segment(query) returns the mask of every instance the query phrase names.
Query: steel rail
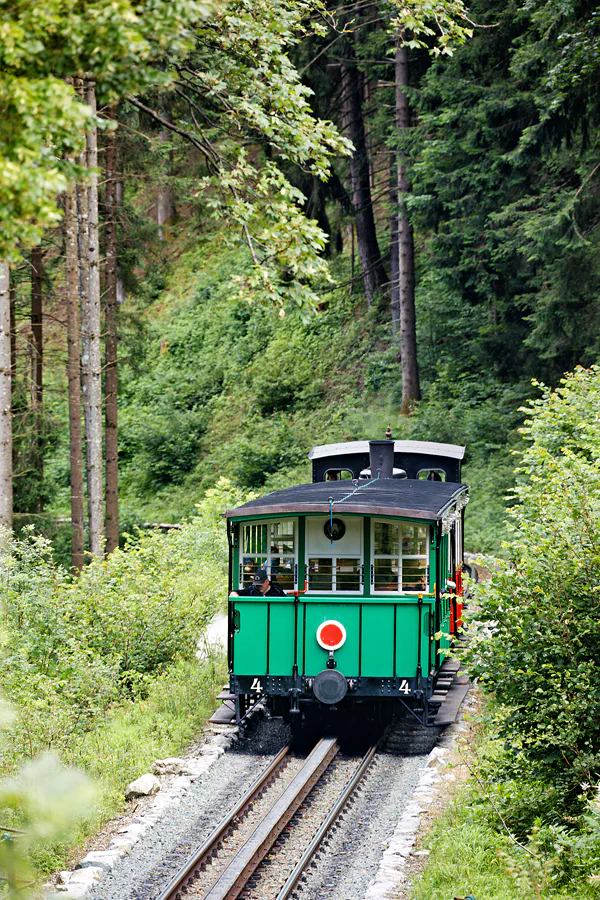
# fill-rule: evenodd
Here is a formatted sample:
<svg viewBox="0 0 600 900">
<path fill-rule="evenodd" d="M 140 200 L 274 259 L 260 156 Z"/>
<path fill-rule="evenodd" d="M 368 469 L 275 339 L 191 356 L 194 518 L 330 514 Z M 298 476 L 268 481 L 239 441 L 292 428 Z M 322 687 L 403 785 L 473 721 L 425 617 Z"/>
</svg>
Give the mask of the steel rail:
<svg viewBox="0 0 600 900">
<path fill-rule="evenodd" d="M 381 742 L 377 741 L 366 753 L 358 768 L 330 811 L 277 896 L 277 900 L 287 900 L 293 893 L 305 870 L 316 853 L 333 824 L 361 781 L 366 771 L 369 767 Z"/>
<path fill-rule="evenodd" d="M 204 900 L 236 900 L 253 873 L 272 847 L 279 836 L 339 751 L 339 746 L 335 738 L 322 738 L 309 755 L 300 770 L 257 825 L 253 832 L 236 853 L 222 873 L 204 895 Z"/>
<path fill-rule="evenodd" d="M 291 748 L 291 744 L 287 744 L 275 757 L 264 772 L 260 774 L 247 791 L 238 802 L 188 860 L 184 866 L 169 883 L 156 900 L 181 900 L 182 892 L 193 878 L 197 877 L 210 858 L 216 854 L 223 837 L 235 827 L 236 821 L 256 798 L 266 784 L 277 772 Z"/>
</svg>

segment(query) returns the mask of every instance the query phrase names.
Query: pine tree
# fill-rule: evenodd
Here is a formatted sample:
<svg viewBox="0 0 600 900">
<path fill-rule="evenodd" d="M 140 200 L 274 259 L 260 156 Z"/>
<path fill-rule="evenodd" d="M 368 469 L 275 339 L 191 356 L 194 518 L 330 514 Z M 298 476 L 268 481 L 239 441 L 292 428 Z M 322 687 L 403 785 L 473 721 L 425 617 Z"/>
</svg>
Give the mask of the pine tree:
<svg viewBox="0 0 600 900">
<path fill-rule="evenodd" d="M 8 262 L 0 260 L 0 526 L 11 529 L 13 512 L 12 462 L 12 378 L 10 292 L 10 272 Z"/>
<path fill-rule="evenodd" d="M 106 139 L 106 159 L 105 172 L 106 186 L 105 219 L 106 241 L 105 286 L 105 362 L 106 366 L 105 391 L 106 528 L 106 552 L 110 553 L 119 546 L 119 506 L 118 433 L 118 308 L 117 229 L 118 196 L 117 155 L 117 130 L 109 130 Z M 110 119 L 115 122 L 117 116 L 111 110 Z"/>
</svg>

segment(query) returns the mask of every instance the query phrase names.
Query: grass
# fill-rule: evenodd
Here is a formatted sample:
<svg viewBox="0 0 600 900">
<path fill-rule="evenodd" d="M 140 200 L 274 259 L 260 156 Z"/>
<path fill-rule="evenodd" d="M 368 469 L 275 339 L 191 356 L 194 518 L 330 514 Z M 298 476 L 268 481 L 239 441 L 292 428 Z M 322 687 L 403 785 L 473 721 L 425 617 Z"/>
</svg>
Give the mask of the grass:
<svg viewBox="0 0 600 900">
<path fill-rule="evenodd" d="M 424 871 L 412 886 L 409 900 L 452 900 L 470 895 L 477 900 L 599 900 L 600 887 L 587 881 L 585 874 L 578 878 L 573 873 L 576 869 L 562 868 L 555 857 L 548 856 L 536 841 L 535 829 L 526 844 L 527 850 L 520 848 L 502 827 L 492 806 L 472 778 L 455 786 L 453 795 L 443 812 L 436 817 L 430 830 L 419 843 L 430 852 Z M 489 750 L 489 740 L 479 733 L 475 749 L 465 751 L 476 756 Z M 574 843 L 580 839 L 575 831 L 572 837 Z M 579 869 L 585 873 L 585 862 Z"/>
<path fill-rule="evenodd" d="M 63 761 L 86 771 L 98 785 L 97 803 L 92 813 L 80 822 L 68 841 L 44 846 L 37 851 L 34 862 L 42 873 L 48 873 L 65 866 L 85 840 L 102 828 L 107 821 L 122 811 L 125 805 L 124 789 L 128 783 L 148 770 L 155 759 L 178 754 L 201 729 L 214 708 L 215 696 L 223 683 L 225 670 L 223 657 L 216 657 L 201 665 L 194 661 L 181 661 L 152 683 L 147 697 L 116 708 L 111 716 L 90 732 L 73 740 L 67 752 L 62 754 Z"/>
</svg>

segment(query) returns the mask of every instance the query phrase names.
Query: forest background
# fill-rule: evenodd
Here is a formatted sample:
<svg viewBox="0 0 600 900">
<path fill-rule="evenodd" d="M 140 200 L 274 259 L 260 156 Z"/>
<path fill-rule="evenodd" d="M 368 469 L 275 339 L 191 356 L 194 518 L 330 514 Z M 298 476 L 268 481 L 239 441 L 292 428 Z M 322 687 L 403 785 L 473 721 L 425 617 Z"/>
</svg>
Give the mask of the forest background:
<svg viewBox="0 0 600 900">
<path fill-rule="evenodd" d="M 225 551 L 219 511 L 248 494 L 307 480 L 310 445 L 383 435 L 390 421 L 394 436 L 467 444 L 464 478 L 472 487 L 467 524 L 467 549 L 507 554 L 505 507 L 517 497 L 534 520 L 549 495 L 508 494 L 540 473 L 535 463 L 514 474 L 519 431 L 540 391 L 533 378 L 555 387 L 564 372 L 598 360 L 598 12 L 593 4 L 569 2 L 474 3 L 468 11 L 458 0 L 325 4 L 290 1 L 218 3 L 53 3 L 0 5 L 2 138 L 1 215 L 0 439 L 2 503 L 9 483 L 14 502 L 0 511 L 17 536 L 1 553 L 3 690 L 16 710 L 0 760 L 0 771 L 14 773 L 21 762 L 49 748 L 101 779 L 98 811 L 65 840 L 35 842 L 26 859 L 46 872 L 63 863 L 70 847 L 120 806 L 124 779 L 158 755 L 176 751 L 197 727 L 222 672 L 218 658 L 198 669 L 193 638 L 221 602 Z M 550 825 L 538 857 L 549 860 L 557 832 L 580 822 L 599 772 L 596 726 L 557 735 L 550 762 L 540 757 L 554 712 L 542 705 L 530 745 L 518 745 L 510 781 L 503 753 L 481 765 L 510 826 L 526 842 L 538 814 Z M 573 419 L 546 393 L 539 432 L 565 434 L 597 467 L 596 443 L 586 444 L 597 409 L 597 376 L 576 376 L 582 398 Z M 504 703 L 496 719 L 499 734 L 520 720 L 519 702 L 490 677 L 520 628 L 515 622 L 492 648 L 471 661 Z M 0 795 L 6 826 L 20 828 L 39 814 L 13 786 Z M 595 875 L 598 816 L 579 833 L 578 878 Z M 531 545 L 522 588 L 540 612 L 536 564 L 558 562 Z M 596 561 L 587 523 L 580 545 L 587 565 L 583 596 L 593 595 Z M 516 575 L 510 570 L 486 600 L 492 621 Z M 539 688 L 535 666 L 551 650 L 545 645 L 531 659 L 516 661 Z M 523 896 L 541 895 L 523 857 Z M 568 871 L 547 865 L 548 896 Z M 547 491 L 558 499 L 566 473 L 550 473 Z M 560 763 L 576 744 L 578 764 L 565 776 Z M 97 557 L 73 580 L 68 569 L 82 567 L 84 546 Z M 564 661 L 547 678 L 580 678 Z M 164 536 L 151 523 L 184 525 Z M 138 634 L 159 635 L 150 647 Z M 49 780 L 41 763 L 39 786 Z"/>
<path fill-rule="evenodd" d="M 431 438 L 468 445 L 465 478 L 473 486 L 469 528 L 470 549 L 498 550 L 505 496 L 512 479 L 511 451 L 533 377 L 552 384 L 566 370 L 595 361 L 598 352 L 597 103 L 595 93 L 597 12 L 583 4 L 475 4 L 468 15 L 481 26 L 453 56 L 432 56 L 429 47 L 409 47 L 404 74 L 398 72 L 391 6 L 359 3 L 339 8 L 352 19 L 350 33 L 291 35 L 297 24 L 283 3 L 279 15 L 287 30 L 276 52 L 288 51 L 311 94 L 306 101 L 319 117 L 332 121 L 358 148 L 351 158 L 330 147 L 318 164 L 333 166 L 329 177 L 306 162 L 315 147 L 282 147 L 289 136 L 261 131 L 273 100 L 244 94 L 256 73 L 245 61 L 233 73 L 236 116 L 212 87 L 183 86 L 185 72 L 163 91 L 154 86 L 141 107 L 123 101 L 118 108 L 118 268 L 119 498 L 121 533 L 146 522 L 176 522 L 190 513 L 221 474 L 243 489 L 266 489 L 308 478 L 306 455 L 313 443 L 382 435 L 390 419 L 395 437 Z M 15 526 L 33 522 L 52 538 L 63 562 L 69 559 L 69 460 L 64 253 L 60 230 L 51 230 L 12 267 L 15 378 L 13 383 Z M 390 250 L 399 197 L 406 203 L 414 229 L 418 358 L 422 399 L 410 417 L 400 416 L 402 380 Z M 333 283 L 326 283 L 324 270 L 294 272 L 296 244 L 283 259 L 289 226 L 277 244 L 278 212 L 249 226 L 265 245 L 254 284 L 251 251 L 236 240 L 259 203 L 275 194 L 272 180 L 275 169 L 299 195 L 291 200 L 323 230 Z M 202 180 L 224 174 L 252 185 L 251 208 L 231 210 L 211 184 L 200 190 Z M 210 161 L 194 144 L 196 101 L 219 159 Z M 257 35 L 231 35 L 216 70 L 228 82 L 223 60 Z M 396 184 L 398 158 L 406 165 L 409 190 L 399 195 Z M 406 127 L 397 127 L 399 88 L 408 101 Z M 43 327 L 32 320 L 32 302 L 42 291 Z M 100 132 L 99 165 L 105 164 L 109 131 Z M 109 200 L 101 188 L 101 255 L 106 253 L 102 216 Z M 43 364 L 44 384 L 41 403 L 35 374 Z M 275 27 L 265 13 L 258 26 L 265 32 Z M 238 162 L 239 147 L 245 148 L 247 171 Z M 172 121 L 184 135 L 169 129 L 156 118 Z M 280 65 L 273 49 L 265 65 Z M 280 102 L 290 85 L 279 82 Z"/>
</svg>

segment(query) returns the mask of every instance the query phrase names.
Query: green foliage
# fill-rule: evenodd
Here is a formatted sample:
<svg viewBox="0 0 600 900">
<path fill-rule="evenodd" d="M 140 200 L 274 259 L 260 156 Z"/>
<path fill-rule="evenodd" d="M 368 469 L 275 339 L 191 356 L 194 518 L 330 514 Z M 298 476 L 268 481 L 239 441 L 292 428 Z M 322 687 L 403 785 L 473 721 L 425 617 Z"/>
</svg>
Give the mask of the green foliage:
<svg viewBox="0 0 600 900">
<path fill-rule="evenodd" d="M 391 21 L 392 28 L 401 35 L 403 44 L 411 49 L 428 49 L 435 56 L 452 55 L 455 46 L 463 44 L 473 35 L 473 24 L 468 15 L 468 10 L 461 0 L 401 0 L 392 0 L 393 17 Z"/>
<path fill-rule="evenodd" d="M 180 754 L 182 750 L 198 733 L 215 707 L 215 697 L 223 683 L 226 667 L 224 659 L 213 657 L 201 665 L 195 660 L 180 660 L 149 684 L 146 698 L 126 701 L 114 706 L 84 734 L 74 736 L 60 754 L 71 765 L 75 765 L 89 774 L 98 786 L 95 807 L 64 840 L 45 843 L 31 856 L 36 867 L 46 873 L 64 866 L 74 847 L 96 832 L 124 808 L 124 789 L 128 783 L 148 771 L 154 759 Z"/>
<path fill-rule="evenodd" d="M 519 483 L 514 493 L 516 503 L 511 512 L 510 544 L 506 545 L 507 561 L 496 565 L 492 580 L 481 587 L 478 623 L 472 626 L 473 637 L 465 657 L 467 666 L 496 697 L 504 711 L 497 724 L 510 753 L 506 764 L 523 779 L 546 781 L 555 793 L 556 812 L 559 816 L 578 807 L 579 799 L 591 795 L 600 777 L 600 686 L 597 675 L 598 643 L 600 616 L 597 602 L 600 567 L 600 433 L 598 407 L 600 392 L 600 368 L 596 367 L 568 374 L 554 392 L 542 386 L 543 396 L 529 403 L 524 431 L 528 444 L 520 453 Z"/>
<path fill-rule="evenodd" d="M 498 768 L 496 772 L 497 782 L 490 780 L 490 756 L 501 766 L 507 759 L 485 732 L 478 737 L 475 748 L 464 748 L 473 777 L 455 791 L 448 807 L 435 821 L 424 842 L 430 853 L 424 873 L 417 881 L 410 894 L 411 900 L 444 900 L 469 894 L 491 900 L 568 900 L 574 897 L 587 900 L 597 897 L 597 877 L 600 846 L 597 808 L 591 808 L 586 822 L 576 831 L 537 820 L 517 841 L 497 815 L 500 810 L 505 823 L 505 813 L 497 789 L 502 782 Z M 504 788 L 517 794 L 522 793 L 523 783 L 504 779 Z"/>
<path fill-rule="evenodd" d="M 147 769 L 154 758 L 178 752 L 203 724 L 223 678 L 223 659 L 211 656 L 201 665 L 194 654 L 204 626 L 223 602 L 227 585 L 227 541 L 221 518 L 223 510 L 246 499 L 223 480 L 209 492 L 194 518 L 166 536 L 157 531 L 130 536 L 124 549 L 113 552 L 105 561 L 93 560 L 77 580 L 53 561 L 49 541 L 30 531 L 22 541 L 13 540 L 0 558 L 0 611 L 6 630 L 0 637 L 3 691 L 13 705 L 12 723 L 3 737 L 0 774 L 11 773 L 18 781 L 0 782 L 0 810 L 5 810 L 3 825 L 31 830 L 31 837 L 23 845 L 23 859 L 47 872 L 62 864 L 74 843 L 84 839 L 122 806 L 124 785 Z M 79 819 L 82 803 L 75 803 L 76 793 L 88 791 L 82 779 L 63 776 L 57 764 L 45 758 L 16 775 L 20 763 L 48 750 L 91 775 L 100 787 L 96 808 Z M 66 799 L 73 798 L 73 815 L 69 818 L 54 801 L 55 793 L 64 789 Z M 39 779 L 48 778 L 55 773 L 46 790 L 38 789 Z M 0 869 L 5 863 L 2 853 L 8 846 L 0 843 Z"/>
<path fill-rule="evenodd" d="M 125 95 L 129 91 L 160 80 L 160 75 L 150 64 L 162 53 L 181 50 L 190 43 L 184 27 L 190 20 L 208 13 L 208 4 L 195 0 L 150 0 L 138 4 L 125 0 L 87 0 L 77 3 L 55 0 L 40 4 L 29 1 L 0 8 L 0 216 L 0 258 L 17 259 L 19 243 L 33 244 L 39 241 L 43 228 L 55 225 L 61 216 L 54 197 L 64 190 L 77 171 L 67 158 L 80 151 L 84 130 L 91 125 L 91 111 L 78 100 L 73 88 L 64 82 L 64 78 L 92 72 L 104 87 L 104 99 Z"/>
<path fill-rule="evenodd" d="M 467 370 L 493 371 L 503 380 L 527 376 L 554 379 L 577 363 L 594 363 L 598 354 L 598 258 L 597 125 L 600 115 L 596 87 L 599 60 L 595 47 L 600 19 L 592 4 L 540 0 L 528 4 L 475 2 L 468 15 L 484 26 L 449 60 L 432 65 L 413 98 L 421 113 L 411 147 L 414 196 L 410 198 L 413 219 L 426 241 L 423 290 L 460 301 L 452 320 L 462 319 L 468 352 L 456 354 L 456 365 Z"/>
<path fill-rule="evenodd" d="M 39 847 L 48 842 L 62 839 L 89 810 L 96 794 L 90 780 L 81 772 L 66 769 L 53 754 L 47 753 L 21 767 L 13 777 L 0 780 L 0 877 L 2 881 L 2 896 L 10 900 L 31 896 L 36 879 L 30 860 Z M 0 751 L 4 749 L 3 745 L 13 720 L 11 708 L 0 700 Z M 18 829 L 11 827 L 16 822 L 20 825 Z"/>
<path fill-rule="evenodd" d="M 0 646 L 4 671 L 3 686 L 7 696 L 16 706 L 17 726 L 10 739 L 14 758 L 33 755 L 48 747 L 64 752 L 76 735 L 85 735 L 117 702 L 146 695 L 152 682 L 180 659 L 193 659 L 198 638 L 226 595 L 227 573 L 226 535 L 219 519 L 223 510 L 242 501 L 243 497 L 224 482 L 208 493 L 200 512 L 180 530 L 165 536 L 159 532 L 141 533 L 130 538 L 125 548 L 114 552 L 105 560 L 93 560 L 77 580 L 53 561 L 49 541 L 30 532 L 25 539 L 12 542 L 9 553 L 1 554 L 0 569 L 2 616 L 10 632 Z"/>
<path fill-rule="evenodd" d="M 298 309 L 307 314 L 319 303 L 317 288 L 331 281 L 323 254 L 327 238 L 317 222 L 305 216 L 305 196 L 285 175 L 281 164 L 291 163 L 316 179 L 328 180 L 333 156 L 349 155 L 351 146 L 330 120 L 317 117 L 311 107 L 312 90 L 304 84 L 289 54 L 307 34 L 324 31 L 317 18 L 325 16 L 325 4 L 300 0 L 229 0 L 212 20 L 196 28 L 196 46 L 183 66 L 176 66 L 179 103 L 170 105 L 170 114 L 205 158 L 208 172 L 197 190 L 212 213 L 227 223 L 227 240 L 247 243 L 252 261 L 234 276 L 238 297 L 266 303 L 284 311 Z M 248 152 L 248 145 L 259 142 L 265 152 Z"/>
</svg>

